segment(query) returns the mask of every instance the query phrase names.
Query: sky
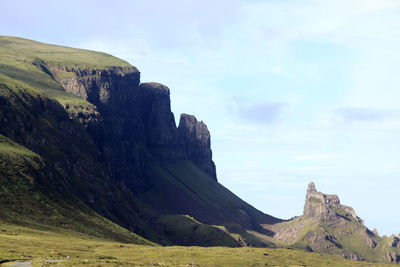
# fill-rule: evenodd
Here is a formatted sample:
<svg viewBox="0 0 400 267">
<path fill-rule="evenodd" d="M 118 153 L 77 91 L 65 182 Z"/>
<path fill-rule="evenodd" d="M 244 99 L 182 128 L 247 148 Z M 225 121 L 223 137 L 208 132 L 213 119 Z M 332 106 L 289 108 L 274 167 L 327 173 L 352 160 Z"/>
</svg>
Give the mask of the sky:
<svg viewBox="0 0 400 267">
<path fill-rule="evenodd" d="M 400 233 L 400 214 L 397 210 L 400 184 L 400 77 L 398 70 L 400 59 L 400 2 L 396 0 L 290 0 L 240 1 L 236 0 L 204 1 L 183 0 L 155 1 L 39 1 L 0 0 L 0 35 L 18 36 L 45 42 L 106 52 L 126 60 L 140 70 L 142 82 L 155 81 L 167 85 L 171 91 L 171 106 L 178 122 L 180 113 L 191 113 L 206 123 L 211 133 L 211 143 L 219 181 L 237 195 L 264 212 L 285 219 L 302 214 L 307 185 L 311 181 L 315 182 L 318 191 L 339 195 L 342 204 L 352 206 L 368 227 L 386 235 Z"/>
</svg>

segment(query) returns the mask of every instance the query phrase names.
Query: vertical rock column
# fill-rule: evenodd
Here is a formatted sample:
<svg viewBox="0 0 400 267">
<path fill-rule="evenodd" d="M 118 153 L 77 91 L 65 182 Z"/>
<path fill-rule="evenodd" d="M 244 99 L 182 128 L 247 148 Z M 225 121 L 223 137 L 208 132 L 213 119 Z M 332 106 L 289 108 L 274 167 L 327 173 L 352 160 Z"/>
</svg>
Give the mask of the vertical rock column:
<svg viewBox="0 0 400 267">
<path fill-rule="evenodd" d="M 210 134 L 208 130 L 206 125 L 201 121 L 197 121 L 196 117 L 192 115 L 185 114 L 181 114 L 178 131 L 184 143 L 188 159 L 192 161 L 208 174 L 214 179 L 217 180 L 215 163 L 212 160 L 212 151 L 210 145 Z"/>
</svg>

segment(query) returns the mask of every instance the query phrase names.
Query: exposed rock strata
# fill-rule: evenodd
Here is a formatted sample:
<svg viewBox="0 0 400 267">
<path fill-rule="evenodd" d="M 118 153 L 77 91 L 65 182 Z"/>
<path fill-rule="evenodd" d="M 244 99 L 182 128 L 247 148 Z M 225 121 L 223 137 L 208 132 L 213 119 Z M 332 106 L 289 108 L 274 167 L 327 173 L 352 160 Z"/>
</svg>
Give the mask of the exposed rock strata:
<svg viewBox="0 0 400 267">
<path fill-rule="evenodd" d="M 140 99 L 142 119 L 145 127 L 147 144 L 151 152 L 164 162 L 168 162 L 176 160 L 181 160 L 186 158 L 183 144 L 178 135 L 178 130 L 176 126 L 174 116 L 171 111 L 170 102 L 170 92 L 168 87 L 159 83 L 141 83 L 139 87 L 140 91 Z"/>
<path fill-rule="evenodd" d="M 189 159 L 191 160 L 204 170 L 212 177 L 217 180 L 215 163 L 212 160 L 212 152 L 210 146 L 210 134 L 208 130 L 206 125 L 202 121 L 198 121 L 193 115 L 182 114 L 180 118 L 179 127 L 178 126 L 179 133 L 185 145 L 186 152 Z"/>
<path fill-rule="evenodd" d="M 62 202 L 63 197 L 87 204 L 89 213 L 95 211 L 132 231 L 161 244 L 172 244 L 177 243 L 163 232 L 163 224 L 158 218 L 164 214 L 188 214 L 203 224 L 231 226 L 236 224 L 246 236 L 246 230 L 265 232 L 260 229 L 260 224 L 281 221 L 257 210 L 236 196 L 216 181 L 215 166 L 211 159 L 210 137 L 207 127 L 192 116 L 190 121 L 182 123 L 180 131 L 176 126 L 170 106 L 169 90 L 166 86 L 156 83 L 140 83 L 140 73 L 136 68 L 120 60 L 109 60 L 112 56 L 80 50 L 78 59 L 73 49 L 68 49 L 71 53 L 71 60 L 65 50 L 55 46 L 49 56 L 47 44 L 40 48 L 40 43 L 36 43 L 33 51 L 26 46 L 9 47 L 12 56 L 24 54 L 16 69 L 12 66 L 1 68 L 0 95 L 0 133 L 38 154 L 44 160 L 43 175 L 37 177 L 37 186 L 57 197 Z M 269 242 L 243 237 L 243 243 L 267 246 Z M 184 232 L 181 238 L 187 239 L 192 234 Z M 91 61 L 96 54 L 101 62 Z M 8 68 L 15 70 L 11 76 Z M 11 77 L 3 79 L 2 75 Z M 113 67 L 105 64 L 118 65 Z"/>
<path fill-rule="evenodd" d="M 390 262 L 400 262 L 399 254 L 400 238 L 393 235 L 388 238 L 382 238 L 375 232 L 370 231 L 364 224 L 362 219 L 357 216 L 353 208 L 341 204 L 337 195 L 331 195 L 316 191 L 314 182 L 310 182 L 308 186 L 303 214 L 288 221 L 270 225 L 263 225 L 263 227 L 274 233 L 273 238 L 290 246 L 301 247 L 311 251 L 328 253 L 341 256 L 348 259 L 360 261 L 367 260 L 376 260 Z"/>
<path fill-rule="evenodd" d="M 195 116 L 183 114 L 181 119 L 185 118 L 178 130 L 176 126 L 173 113 L 171 113 L 169 88 L 159 83 L 140 83 L 140 72 L 134 67 L 116 67 L 105 70 L 72 68 L 55 66 L 50 66 L 49 68 L 55 77 L 66 91 L 86 100 L 96 106 L 100 116 L 88 125 L 88 130 L 106 157 L 106 161 L 110 163 L 109 168 L 112 176 L 120 180 L 124 180 L 136 190 L 141 190 L 145 185 L 143 169 L 148 163 L 156 161 L 163 165 L 179 160 L 191 160 L 216 180 L 216 173 L 210 146 L 210 135 L 205 124 L 196 120 Z M 135 179 L 125 179 L 134 175 Z M 85 115 L 78 114 L 82 119 Z"/>
<path fill-rule="evenodd" d="M 362 223 L 361 219 L 357 217 L 355 211 L 351 207 L 345 206 L 340 204 L 340 201 L 337 195 L 331 195 L 322 193 L 317 191 L 313 182 L 310 182 L 308 186 L 306 198 L 303 215 L 305 218 L 309 218 L 314 220 L 326 222 L 333 221 L 338 219 L 337 208 L 345 213 L 340 215 L 344 216 L 349 216 Z"/>
</svg>

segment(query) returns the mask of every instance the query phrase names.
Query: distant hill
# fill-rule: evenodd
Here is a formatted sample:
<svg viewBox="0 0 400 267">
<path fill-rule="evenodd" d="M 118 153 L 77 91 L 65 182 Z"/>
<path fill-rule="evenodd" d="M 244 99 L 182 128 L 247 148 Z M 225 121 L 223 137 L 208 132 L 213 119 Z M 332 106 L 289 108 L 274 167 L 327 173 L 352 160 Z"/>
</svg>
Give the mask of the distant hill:
<svg viewBox="0 0 400 267">
<path fill-rule="evenodd" d="M 310 182 L 307 192 L 303 216 L 297 217 L 288 221 L 272 225 L 262 225 L 267 229 L 274 233 L 273 237 L 276 242 L 282 245 L 292 247 L 299 248 L 322 253 L 327 253 L 344 257 L 352 260 L 396 263 L 400 262 L 400 236 L 380 237 L 377 232 L 373 232 L 366 227 L 362 219 L 358 217 L 352 208 L 341 204 L 337 195 L 328 195 L 317 191 L 314 184 Z"/>
</svg>

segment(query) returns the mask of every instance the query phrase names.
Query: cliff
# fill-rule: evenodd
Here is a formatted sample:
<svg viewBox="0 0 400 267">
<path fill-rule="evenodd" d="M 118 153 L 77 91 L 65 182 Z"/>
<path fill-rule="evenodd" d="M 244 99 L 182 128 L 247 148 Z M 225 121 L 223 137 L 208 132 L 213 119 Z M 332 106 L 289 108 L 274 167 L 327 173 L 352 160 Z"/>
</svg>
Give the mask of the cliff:
<svg viewBox="0 0 400 267">
<path fill-rule="evenodd" d="M 212 155 L 210 145 L 210 135 L 204 122 L 198 123 L 194 116 L 190 116 L 191 120 L 187 120 L 187 124 L 183 123 L 179 130 L 176 126 L 174 116 L 171 109 L 169 88 L 159 83 L 140 83 L 140 72 L 134 67 L 115 67 L 104 70 L 83 69 L 75 68 L 64 68 L 48 66 L 50 73 L 58 80 L 65 91 L 81 98 L 96 106 L 99 113 L 101 123 L 97 120 L 87 126 L 89 131 L 102 151 L 106 151 L 106 161 L 111 163 L 110 170 L 116 179 L 123 179 L 131 173 L 136 173 L 136 183 L 139 187 L 142 182 L 137 183 L 139 177 L 144 175 L 140 169 L 149 162 L 154 161 L 160 164 L 165 165 L 178 160 L 191 160 L 201 168 L 216 179 L 215 165 L 212 160 Z M 189 126 L 191 122 L 195 127 Z"/>
<path fill-rule="evenodd" d="M 9 37 L 0 37 L 0 133 L 41 157 L 45 167 L 35 179 L 35 189 L 54 196 L 53 202 L 61 202 L 66 195 L 127 229 L 160 244 L 190 244 L 183 240 L 193 240 L 190 236 L 204 236 L 197 245 L 223 245 L 236 246 L 253 243 L 265 247 L 267 243 L 248 236 L 247 230 L 262 231 L 261 224 L 280 221 L 261 212 L 237 197 L 218 182 L 211 152 L 210 134 L 205 124 L 190 115 L 183 114 L 178 128 L 171 110 L 169 88 L 159 83 L 140 83 L 140 72 L 134 67 L 123 61 L 106 54 L 39 43 L 24 39 Z M 185 216 L 170 217 L 175 214 L 192 216 L 197 223 L 210 225 L 210 227 L 201 227 L 202 231 L 176 229 L 175 225 L 164 218 L 189 222 Z M 224 229 L 236 229 L 235 233 L 248 237 L 241 237 L 240 242 L 232 237 L 228 230 L 224 231 L 211 225 L 218 225 Z M 167 234 L 178 230 L 180 238 Z M 7 206 L 0 199 L 0 206 Z M 36 201 L 32 194 L 32 203 Z"/>
<path fill-rule="evenodd" d="M 212 152 L 210 146 L 211 146 L 210 135 L 206 125 L 201 121 L 197 121 L 196 117 L 186 114 L 181 114 L 180 120 L 178 129 L 180 136 L 183 140 L 187 157 L 195 163 L 213 178 L 217 180 L 215 163 L 212 160 Z"/>
<path fill-rule="evenodd" d="M 177 128 L 171 108 L 170 89 L 159 83 L 140 83 L 140 71 L 126 62 L 103 53 L 44 44 L 20 38 L 0 37 L 0 222 L 47 227 L 59 227 L 119 241 L 146 244 L 150 243 L 131 232 L 163 245 L 238 246 L 282 246 L 332 254 L 355 260 L 400 262 L 400 236 L 380 237 L 376 231 L 370 231 L 351 207 L 342 205 L 337 195 L 329 195 L 317 191 L 313 182 L 308 185 L 303 215 L 284 221 L 263 213 L 239 198 L 218 182 L 211 149 L 211 137 L 206 125 L 191 115 L 182 114 Z"/>
</svg>

